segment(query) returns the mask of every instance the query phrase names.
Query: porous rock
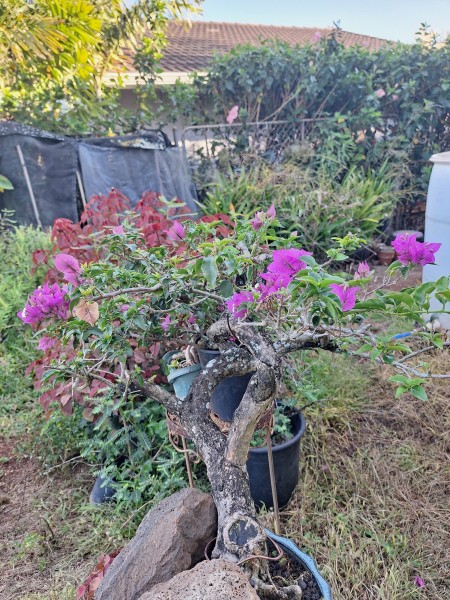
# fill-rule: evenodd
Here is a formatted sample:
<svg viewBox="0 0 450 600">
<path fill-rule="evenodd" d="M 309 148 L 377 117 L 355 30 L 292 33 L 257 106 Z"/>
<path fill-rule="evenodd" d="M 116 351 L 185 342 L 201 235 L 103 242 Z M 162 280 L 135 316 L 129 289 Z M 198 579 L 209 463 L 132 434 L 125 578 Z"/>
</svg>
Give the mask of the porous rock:
<svg viewBox="0 0 450 600">
<path fill-rule="evenodd" d="M 134 537 L 125 547 L 111 565 L 95 594 L 95 600 L 137 600 L 155 585 L 169 580 L 176 574 L 194 566 L 203 558 L 205 546 L 216 535 L 217 521 L 216 509 L 211 496 L 190 487 L 167 498 L 149 512 L 142 521 Z"/>
<path fill-rule="evenodd" d="M 180 573 L 167 582 L 159 584 L 143 595 L 139 600 L 259 600 L 257 593 L 251 586 L 246 576 L 238 566 L 222 559 L 203 561 L 191 570 Z"/>
</svg>

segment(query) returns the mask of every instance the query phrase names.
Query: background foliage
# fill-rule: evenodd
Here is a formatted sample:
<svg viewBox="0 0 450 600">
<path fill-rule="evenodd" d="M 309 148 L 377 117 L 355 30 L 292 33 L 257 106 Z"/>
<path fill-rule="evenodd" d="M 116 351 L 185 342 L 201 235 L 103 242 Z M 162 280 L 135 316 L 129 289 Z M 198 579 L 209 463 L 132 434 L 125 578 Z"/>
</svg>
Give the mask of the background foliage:
<svg viewBox="0 0 450 600">
<path fill-rule="evenodd" d="M 167 41 L 166 26 L 169 19 L 186 17 L 189 13 L 198 12 L 202 0 L 139 0 L 128 5 L 121 0 L 37 0 L 30 2 L 23 0 L 0 0 L 0 53 L 2 57 L 0 68 L 0 115 L 49 130 L 68 134 L 105 133 L 110 129 L 115 132 L 125 132 L 135 129 L 144 117 L 148 120 L 151 114 L 145 101 L 153 90 L 153 82 L 157 73 L 156 64 Z M 136 69 L 144 83 L 140 89 L 141 102 L 136 113 L 132 114 L 120 105 L 117 85 L 107 85 L 106 76 L 108 72 L 115 72 L 119 80 L 126 64 L 133 61 Z M 130 60 L 128 53 L 135 57 Z"/>
<path fill-rule="evenodd" d="M 195 123 L 224 123 L 231 106 L 238 105 L 241 128 L 233 129 L 241 153 L 247 123 L 254 121 L 286 120 L 291 121 L 302 118 L 327 118 L 314 126 L 305 145 L 292 147 L 289 158 L 303 165 L 327 173 L 340 182 L 350 167 L 376 171 L 388 158 L 400 177 L 398 183 L 405 201 L 412 195 L 417 200 L 424 200 L 431 168 L 429 161 L 431 154 L 448 149 L 450 110 L 450 38 L 440 43 L 429 35 L 426 44 L 419 39 L 414 45 L 391 44 L 373 53 L 360 46 L 347 48 L 339 41 L 339 29 L 332 36 L 312 46 L 294 47 L 278 42 L 265 42 L 259 47 L 239 46 L 224 56 L 216 57 L 206 75 L 195 77 L 191 86 L 179 84 L 172 89 L 171 100 L 176 113 Z"/>
</svg>

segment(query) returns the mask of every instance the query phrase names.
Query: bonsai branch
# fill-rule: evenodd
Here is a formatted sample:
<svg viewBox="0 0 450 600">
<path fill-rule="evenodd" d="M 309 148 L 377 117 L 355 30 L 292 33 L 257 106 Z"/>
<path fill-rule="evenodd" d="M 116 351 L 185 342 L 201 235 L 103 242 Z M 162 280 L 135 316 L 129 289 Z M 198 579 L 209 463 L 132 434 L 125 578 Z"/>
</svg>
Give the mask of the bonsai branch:
<svg viewBox="0 0 450 600">
<path fill-rule="evenodd" d="M 237 466 L 245 466 L 248 456 L 249 446 L 257 424 L 265 412 L 268 410 L 274 399 L 277 387 L 274 370 L 261 363 L 259 364 L 256 373 L 251 378 L 246 391 L 240 404 L 234 414 L 233 421 L 229 432 L 226 453 L 226 460 Z"/>
</svg>

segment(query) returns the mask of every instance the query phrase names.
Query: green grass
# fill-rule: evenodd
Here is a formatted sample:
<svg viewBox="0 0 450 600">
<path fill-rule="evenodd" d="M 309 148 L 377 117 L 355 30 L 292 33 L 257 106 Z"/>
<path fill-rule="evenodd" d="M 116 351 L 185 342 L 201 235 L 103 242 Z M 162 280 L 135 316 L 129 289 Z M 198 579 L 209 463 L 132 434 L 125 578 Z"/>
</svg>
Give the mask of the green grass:
<svg viewBox="0 0 450 600">
<path fill-rule="evenodd" d="M 315 406 L 307 409 L 307 432 L 302 443 L 302 469 L 299 488 L 283 518 L 283 531 L 315 558 L 323 575 L 331 584 L 335 600 L 401 600 L 420 598 L 443 600 L 450 598 L 447 583 L 450 577 L 445 526 L 449 506 L 447 485 L 449 481 L 445 445 L 448 440 L 448 399 L 444 384 L 428 385 L 429 402 L 425 403 L 408 396 L 395 401 L 392 387 L 386 380 L 388 374 L 340 356 L 323 354 L 313 360 L 312 369 L 307 377 L 308 381 L 317 380 L 329 400 L 322 409 Z M 418 574 L 426 581 L 426 588 L 419 590 L 412 579 Z"/>
</svg>

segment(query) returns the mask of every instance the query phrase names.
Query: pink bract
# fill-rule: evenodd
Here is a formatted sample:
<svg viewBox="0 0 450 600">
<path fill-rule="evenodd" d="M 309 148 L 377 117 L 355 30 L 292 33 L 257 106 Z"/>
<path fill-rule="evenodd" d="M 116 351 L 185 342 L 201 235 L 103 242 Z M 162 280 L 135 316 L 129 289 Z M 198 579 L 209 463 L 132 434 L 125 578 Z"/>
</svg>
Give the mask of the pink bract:
<svg viewBox="0 0 450 600">
<path fill-rule="evenodd" d="M 115 226 L 112 230 L 113 233 L 118 235 L 122 235 L 125 233 L 122 225 Z"/>
<path fill-rule="evenodd" d="M 330 284 L 330 287 L 333 292 L 339 299 L 341 303 L 342 309 L 345 312 L 351 310 L 355 306 L 356 302 L 356 292 L 361 289 L 358 287 L 350 287 L 346 285 L 342 284 Z"/>
<path fill-rule="evenodd" d="M 57 340 L 53 338 L 47 336 L 43 336 L 40 340 L 38 345 L 38 349 L 44 351 L 45 351 L 52 347 L 56 344 Z"/>
<path fill-rule="evenodd" d="M 369 276 L 371 272 L 370 269 L 369 264 L 368 266 L 367 262 L 363 261 L 364 262 L 359 263 L 358 267 L 355 273 L 354 278 L 355 280 L 358 279 L 364 278 Z"/>
<path fill-rule="evenodd" d="M 171 323 L 170 316 L 171 315 L 167 315 L 161 323 L 161 326 L 164 331 L 168 331 L 170 327 L 170 321 Z"/>
<path fill-rule="evenodd" d="M 311 253 L 301 249 L 292 248 L 288 249 L 275 250 L 272 254 L 273 262 L 267 266 L 268 271 L 277 275 L 284 274 L 294 275 L 306 267 L 306 263 L 299 258 L 302 256 L 311 256 Z"/>
<path fill-rule="evenodd" d="M 79 263 L 77 259 L 70 255 L 65 253 L 61 253 L 56 255 L 54 259 L 54 265 L 57 270 L 63 273 L 65 280 L 72 284 L 76 287 L 80 285 L 79 275 L 81 272 L 81 268 Z"/>
<path fill-rule="evenodd" d="M 248 291 L 243 291 L 241 292 L 236 292 L 230 299 L 225 302 L 226 306 L 231 313 L 237 318 L 245 318 L 248 311 L 246 307 L 241 308 L 242 304 L 252 302 L 254 301 L 254 297 L 252 292 Z"/>
<path fill-rule="evenodd" d="M 404 265 L 414 264 L 424 266 L 435 262 L 435 253 L 441 248 L 441 243 L 419 242 L 416 240 L 417 234 L 410 235 L 406 234 L 399 234 L 392 243 L 392 245 L 396 251 L 398 256 L 398 260 Z"/>
<path fill-rule="evenodd" d="M 183 226 L 180 222 L 176 221 L 175 220 L 171 228 L 166 232 L 168 238 L 175 242 L 179 242 L 185 238 L 185 230 Z"/>
<path fill-rule="evenodd" d="M 228 124 L 232 124 L 238 116 L 239 108 L 239 107 L 240 106 L 236 105 L 232 107 L 227 116 L 226 120 Z"/>
</svg>

